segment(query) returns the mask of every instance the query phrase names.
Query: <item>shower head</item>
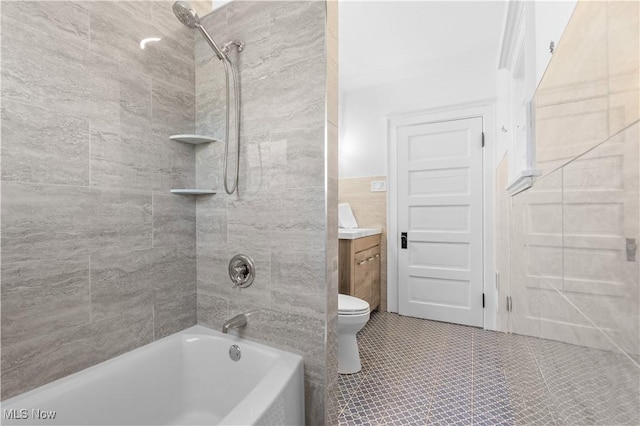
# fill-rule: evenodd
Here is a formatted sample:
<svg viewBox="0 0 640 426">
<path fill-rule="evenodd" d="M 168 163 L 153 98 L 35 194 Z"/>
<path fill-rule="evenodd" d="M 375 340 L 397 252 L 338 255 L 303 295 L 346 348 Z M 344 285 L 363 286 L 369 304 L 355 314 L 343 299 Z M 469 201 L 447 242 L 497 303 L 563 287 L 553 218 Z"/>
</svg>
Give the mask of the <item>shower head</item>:
<svg viewBox="0 0 640 426">
<path fill-rule="evenodd" d="M 210 35 L 200 23 L 200 18 L 187 2 L 181 1 L 176 1 L 173 6 L 173 11 L 178 20 L 188 27 L 191 28 L 197 28 L 220 60 L 229 61 L 228 56 L 218 46 Z"/>
<path fill-rule="evenodd" d="M 199 24 L 200 19 L 195 10 L 191 8 L 189 4 L 183 1 L 176 1 L 173 6 L 173 11 L 178 20 L 190 28 L 196 28 Z"/>
</svg>

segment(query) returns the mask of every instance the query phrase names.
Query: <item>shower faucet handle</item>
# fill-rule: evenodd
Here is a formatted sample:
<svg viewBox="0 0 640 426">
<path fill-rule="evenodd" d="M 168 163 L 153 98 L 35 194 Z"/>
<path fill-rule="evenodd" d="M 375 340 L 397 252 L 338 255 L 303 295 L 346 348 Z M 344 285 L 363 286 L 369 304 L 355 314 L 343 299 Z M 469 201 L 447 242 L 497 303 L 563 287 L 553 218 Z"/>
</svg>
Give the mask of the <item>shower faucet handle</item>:
<svg viewBox="0 0 640 426">
<path fill-rule="evenodd" d="M 255 266 L 253 260 L 248 256 L 239 253 L 238 255 L 234 256 L 229 263 L 228 272 L 234 288 L 247 288 L 253 283 L 255 276 Z"/>
</svg>

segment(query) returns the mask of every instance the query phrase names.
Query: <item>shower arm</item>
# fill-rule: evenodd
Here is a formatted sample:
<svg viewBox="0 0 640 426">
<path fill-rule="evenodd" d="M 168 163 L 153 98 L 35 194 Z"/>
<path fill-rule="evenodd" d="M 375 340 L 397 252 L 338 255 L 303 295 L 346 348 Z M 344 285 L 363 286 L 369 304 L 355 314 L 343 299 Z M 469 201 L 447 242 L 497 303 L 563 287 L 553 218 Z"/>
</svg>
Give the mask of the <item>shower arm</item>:
<svg viewBox="0 0 640 426">
<path fill-rule="evenodd" d="M 235 39 L 230 41 L 223 45 L 222 49 L 221 49 L 223 53 L 228 54 L 231 46 L 235 46 L 238 53 L 240 53 L 244 50 L 245 46 L 245 42 L 238 40 Z"/>
</svg>

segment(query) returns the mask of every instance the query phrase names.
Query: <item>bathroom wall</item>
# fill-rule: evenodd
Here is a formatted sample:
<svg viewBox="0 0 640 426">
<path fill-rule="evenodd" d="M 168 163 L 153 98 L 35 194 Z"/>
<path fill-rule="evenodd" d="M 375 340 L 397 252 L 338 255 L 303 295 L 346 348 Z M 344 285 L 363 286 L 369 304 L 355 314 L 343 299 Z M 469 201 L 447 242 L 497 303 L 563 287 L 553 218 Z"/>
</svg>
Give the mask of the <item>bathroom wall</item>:
<svg viewBox="0 0 640 426">
<path fill-rule="evenodd" d="M 168 189 L 193 186 L 195 178 L 194 148 L 168 141 L 169 134 L 193 132 L 195 123 L 195 68 L 193 46 L 195 33 L 178 22 L 171 12 L 172 2 L 40 2 L 22 1 L 2 3 L 2 110 L 1 239 L 2 399 L 10 397 L 163 337 L 196 323 L 196 200 L 172 195 Z M 160 36 L 162 40 L 140 49 L 140 39 Z M 205 14 L 211 3 L 194 3 Z"/>
<path fill-rule="evenodd" d="M 492 57 L 482 63 L 475 60 L 470 64 L 458 63 L 451 67 L 440 66 L 418 77 L 378 86 L 349 91 L 341 93 L 340 140 L 340 178 L 350 178 L 370 176 L 387 176 L 387 120 L 389 115 L 419 111 L 496 98 L 495 64 Z"/>
<path fill-rule="evenodd" d="M 513 308 L 511 331 L 608 350 L 612 348 L 633 355 L 640 354 L 638 293 L 639 277 L 638 261 L 627 261 L 626 238 L 638 239 L 639 207 L 638 198 L 638 98 L 640 50 L 639 43 L 638 4 L 622 2 L 583 2 L 578 4 L 536 94 L 536 154 L 539 168 L 543 174 L 532 189 L 512 198 L 511 273 L 511 292 L 520 309 Z"/>
<path fill-rule="evenodd" d="M 335 379 L 335 353 L 331 346 L 334 342 L 337 307 L 337 147 L 336 92 L 327 90 L 337 85 L 337 56 L 328 47 L 326 2 L 292 2 L 236 1 L 221 7 L 203 19 L 203 23 L 221 44 L 234 38 L 246 41 L 246 49 L 237 57 L 241 86 L 242 114 L 240 180 L 238 193 L 229 196 L 222 191 L 224 143 L 216 143 L 198 148 L 196 154 L 196 186 L 220 189 L 219 194 L 197 198 L 197 277 L 198 323 L 220 329 L 224 320 L 240 312 L 250 312 L 247 326 L 239 332 L 246 337 L 300 354 L 304 357 L 307 424 L 323 424 L 331 406 L 326 397 Z M 198 37 L 196 43 L 196 130 L 223 139 L 224 121 L 224 69 L 208 45 Z M 255 259 L 257 276 L 252 286 L 245 289 L 233 289 L 227 273 L 227 265 L 232 256 L 240 252 Z"/>
<path fill-rule="evenodd" d="M 381 237 L 381 261 L 380 265 L 381 287 L 380 311 L 387 311 L 387 235 L 386 231 L 387 217 L 387 192 L 371 192 L 371 181 L 382 180 L 386 180 L 386 176 L 373 176 L 362 178 L 341 178 L 339 184 L 339 203 L 348 202 L 351 206 L 360 227 L 379 228 L 383 230 Z"/>
<path fill-rule="evenodd" d="M 505 332 L 510 330 L 509 325 L 509 315 L 507 298 L 510 294 L 509 291 L 511 263 L 510 260 L 510 222 L 511 224 L 510 209 L 511 199 L 505 189 L 508 185 L 508 175 L 509 171 L 508 162 L 508 156 L 505 154 L 501 160 L 497 162 L 495 195 L 496 199 L 495 218 L 496 229 L 495 250 L 496 254 L 494 258 L 495 262 L 497 292 L 499 296 L 496 315 L 497 321 L 496 329 Z"/>
</svg>

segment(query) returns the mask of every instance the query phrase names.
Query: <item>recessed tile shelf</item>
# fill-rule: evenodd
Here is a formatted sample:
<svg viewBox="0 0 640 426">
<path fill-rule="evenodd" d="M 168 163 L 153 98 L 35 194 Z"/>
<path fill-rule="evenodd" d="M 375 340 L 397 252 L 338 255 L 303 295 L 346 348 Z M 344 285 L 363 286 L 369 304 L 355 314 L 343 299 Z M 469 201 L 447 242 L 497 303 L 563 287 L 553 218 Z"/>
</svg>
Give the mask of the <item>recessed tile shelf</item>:
<svg viewBox="0 0 640 426">
<path fill-rule="evenodd" d="M 208 143 L 217 142 L 217 140 L 212 137 L 192 134 L 181 134 L 169 136 L 169 139 L 173 141 L 195 145 L 203 144 Z M 174 194 L 183 195 L 205 195 L 216 194 L 216 191 L 211 189 L 171 189 L 170 192 Z"/>
<path fill-rule="evenodd" d="M 216 194 L 216 191 L 211 189 L 171 189 L 170 192 L 174 194 L 185 195 L 205 195 Z"/>
<path fill-rule="evenodd" d="M 177 135 L 173 135 L 168 138 L 174 141 L 191 144 L 196 145 L 208 143 L 217 142 L 217 140 L 212 137 L 199 135 L 189 134 L 181 134 Z"/>
</svg>

